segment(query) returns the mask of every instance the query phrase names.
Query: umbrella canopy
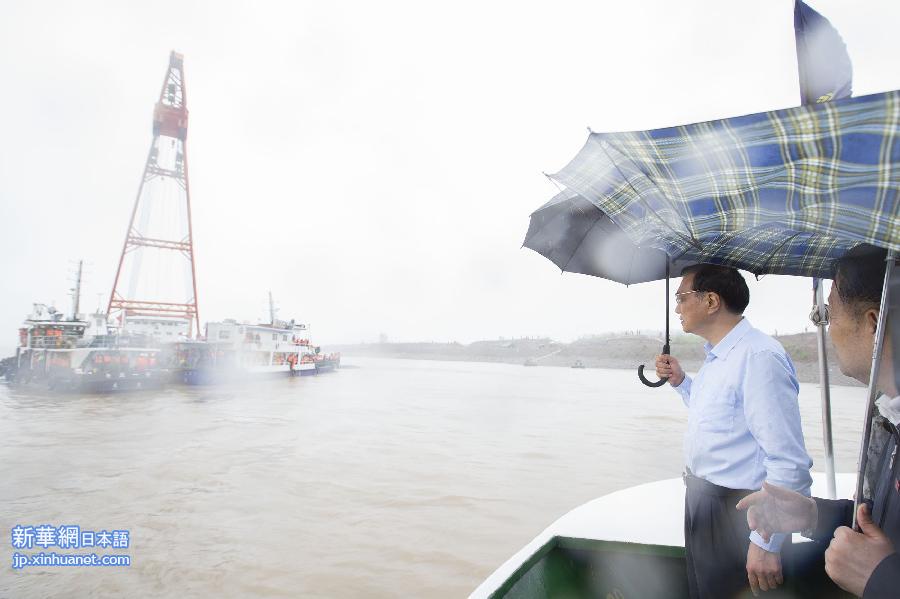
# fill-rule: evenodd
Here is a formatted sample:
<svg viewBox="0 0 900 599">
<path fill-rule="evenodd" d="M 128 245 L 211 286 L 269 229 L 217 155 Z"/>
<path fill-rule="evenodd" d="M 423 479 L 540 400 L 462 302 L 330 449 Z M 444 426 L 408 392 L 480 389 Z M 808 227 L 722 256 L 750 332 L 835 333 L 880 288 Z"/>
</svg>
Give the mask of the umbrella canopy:
<svg viewBox="0 0 900 599">
<path fill-rule="evenodd" d="M 604 265 L 600 259 L 615 241 L 621 255 L 647 259 L 664 266 L 652 251 L 662 252 L 678 264 L 705 262 L 736 267 L 757 274 L 787 274 L 828 278 L 835 260 L 862 243 L 900 251 L 900 91 L 670 128 L 624 133 L 591 133 L 583 148 L 567 166 L 549 177 L 565 190 L 533 214 L 525 245 L 541 253 L 566 270 L 579 273 L 598 263 L 610 270 L 612 280 L 622 281 L 621 265 Z M 654 274 L 636 269 L 633 283 L 665 277 L 661 267 Z M 589 273 L 605 276 L 602 269 Z M 570 231 L 585 231 L 580 237 Z"/>
<path fill-rule="evenodd" d="M 564 190 L 532 214 L 529 228 L 523 245 L 548 258 L 563 271 L 600 277 L 628 285 L 666 278 L 666 252 L 654 248 L 638 246 L 602 211 L 583 197 Z M 672 262 L 672 272 L 678 273 L 693 263 L 684 259 Z"/>
</svg>

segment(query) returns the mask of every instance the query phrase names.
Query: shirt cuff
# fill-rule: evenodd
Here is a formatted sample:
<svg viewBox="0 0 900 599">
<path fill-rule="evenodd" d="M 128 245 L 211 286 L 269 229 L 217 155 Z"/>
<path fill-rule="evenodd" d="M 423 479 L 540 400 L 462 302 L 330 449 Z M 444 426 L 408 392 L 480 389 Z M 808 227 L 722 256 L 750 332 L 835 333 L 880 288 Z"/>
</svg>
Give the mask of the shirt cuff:
<svg viewBox="0 0 900 599">
<path fill-rule="evenodd" d="M 787 537 L 787 533 L 776 533 L 772 534 L 768 543 L 754 530 L 750 533 L 749 537 L 752 542 L 759 547 L 771 553 L 780 553 L 783 544 Z"/>
<path fill-rule="evenodd" d="M 682 397 L 685 403 L 687 404 L 690 398 L 690 394 L 692 383 L 691 377 L 685 374 L 684 378 L 680 384 L 674 388 Z"/>
</svg>

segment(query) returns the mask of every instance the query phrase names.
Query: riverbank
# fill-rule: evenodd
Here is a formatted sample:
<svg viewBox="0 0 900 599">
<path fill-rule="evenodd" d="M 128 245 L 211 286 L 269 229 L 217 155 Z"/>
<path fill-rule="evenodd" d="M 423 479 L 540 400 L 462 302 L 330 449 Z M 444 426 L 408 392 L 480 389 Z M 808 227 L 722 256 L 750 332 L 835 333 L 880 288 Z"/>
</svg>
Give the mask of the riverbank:
<svg viewBox="0 0 900 599">
<path fill-rule="evenodd" d="M 505 363 L 541 366 L 572 366 L 578 363 L 590 368 L 636 369 L 637 365 L 644 363 L 651 371 L 649 378 L 653 379 L 653 363 L 663 344 L 659 338 L 642 335 L 610 335 L 584 338 L 570 343 L 558 342 L 548 338 L 526 338 L 477 341 L 470 344 L 450 343 L 388 343 L 354 344 L 328 347 L 342 353 L 344 357 L 364 356 L 386 358 Z M 817 340 L 814 332 L 775 337 L 789 353 L 796 367 L 801 382 L 817 383 L 819 379 Z M 672 355 L 678 357 L 685 369 L 692 373 L 698 371 L 705 357 L 702 339 L 692 335 L 678 335 L 672 339 Z M 860 385 L 855 381 L 841 374 L 837 366 L 833 345 L 827 339 L 830 382 L 837 385 Z"/>
</svg>

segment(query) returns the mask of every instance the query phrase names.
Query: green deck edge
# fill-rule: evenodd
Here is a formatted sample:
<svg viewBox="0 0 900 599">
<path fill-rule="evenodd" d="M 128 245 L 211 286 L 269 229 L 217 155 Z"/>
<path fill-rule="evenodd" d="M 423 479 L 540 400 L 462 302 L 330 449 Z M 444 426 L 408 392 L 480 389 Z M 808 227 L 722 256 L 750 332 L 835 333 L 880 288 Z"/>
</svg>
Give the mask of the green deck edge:
<svg viewBox="0 0 900 599">
<path fill-rule="evenodd" d="M 624 552 L 639 555 L 653 555 L 665 557 L 680 558 L 686 557 L 684 547 L 598 540 L 569 537 L 554 536 L 536 551 L 511 574 L 498 589 L 489 595 L 490 599 L 499 599 L 505 596 L 520 579 L 528 572 L 542 559 L 556 548 L 586 550 L 604 552 Z"/>
</svg>

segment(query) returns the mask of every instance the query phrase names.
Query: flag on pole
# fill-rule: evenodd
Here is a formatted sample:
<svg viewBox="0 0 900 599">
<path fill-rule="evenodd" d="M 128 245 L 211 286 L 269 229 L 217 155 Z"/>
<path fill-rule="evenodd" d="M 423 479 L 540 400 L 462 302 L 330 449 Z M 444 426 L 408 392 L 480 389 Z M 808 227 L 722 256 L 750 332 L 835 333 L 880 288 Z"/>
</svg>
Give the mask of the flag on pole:
<svg viewBox="0 0 900 599">
<path fill-rule="evenodd" d="M 802 104 L 819 103 L 849 97 L 852 93 L 852 66 L 846 46 L 839 33 L 828 20 L 801 0 L 795 0 L 794 22 L 799 79 Z"/>
</svg>

